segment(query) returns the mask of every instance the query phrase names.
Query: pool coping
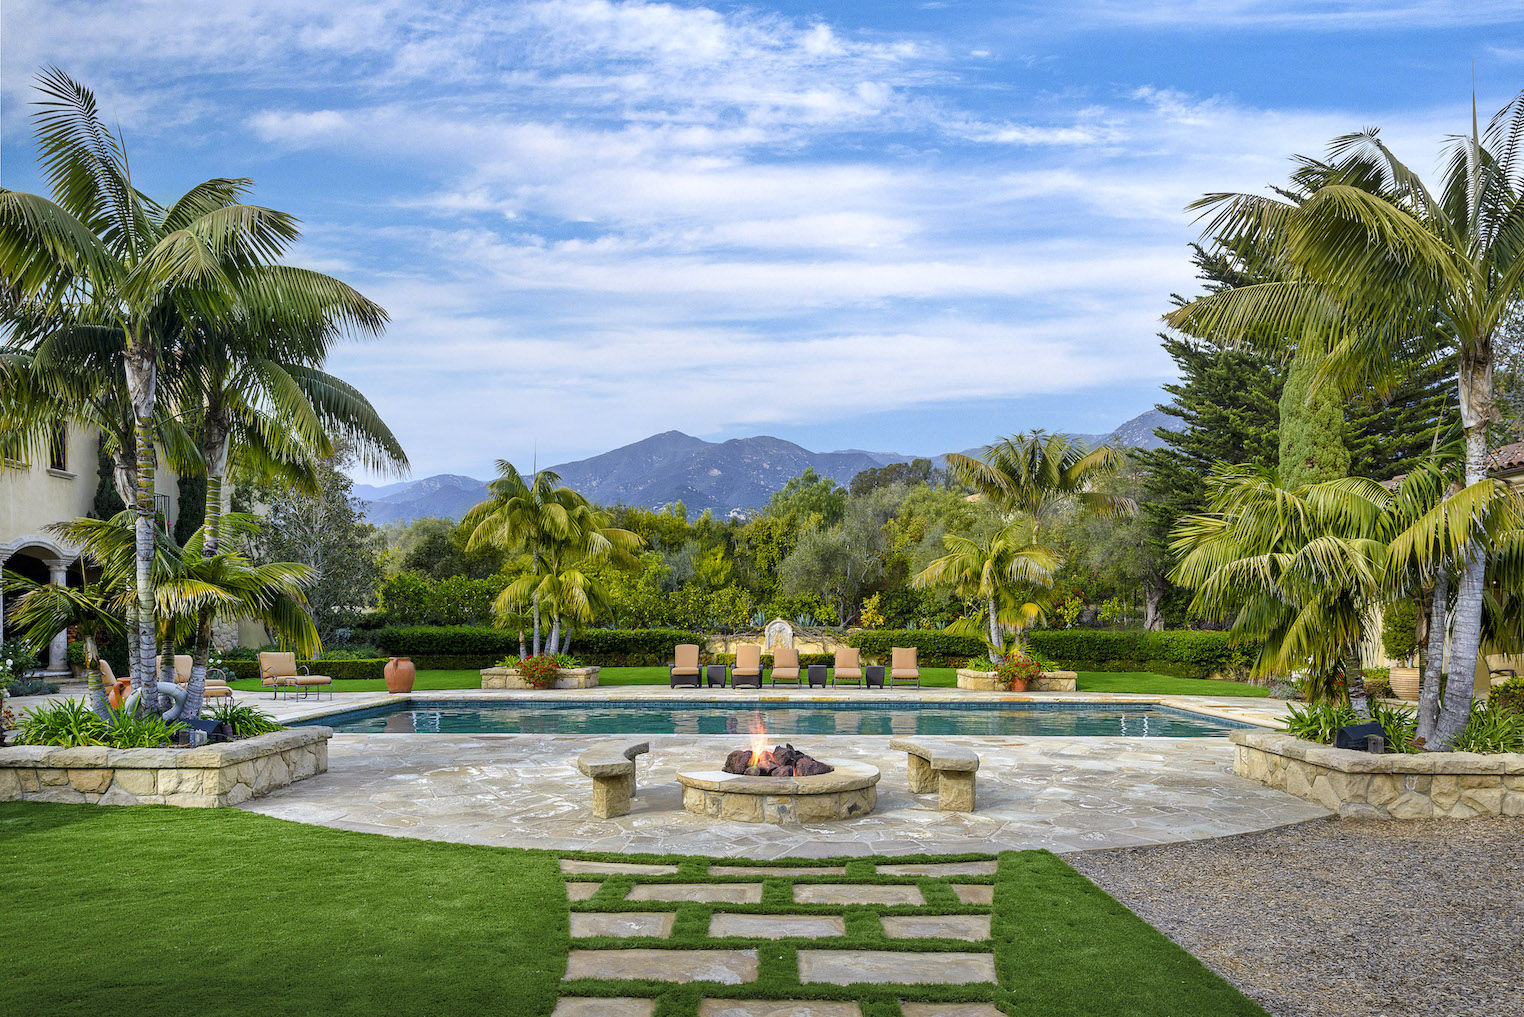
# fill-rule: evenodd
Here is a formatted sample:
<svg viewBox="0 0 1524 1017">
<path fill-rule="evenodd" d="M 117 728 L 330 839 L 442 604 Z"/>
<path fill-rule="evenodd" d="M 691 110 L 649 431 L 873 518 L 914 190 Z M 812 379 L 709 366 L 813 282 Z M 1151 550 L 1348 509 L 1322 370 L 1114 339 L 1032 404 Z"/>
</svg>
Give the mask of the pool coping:
<svg viewBox="0 0 1524 1017">
<path fill-rule="evenodd" d="M 584 702 L 589 704 L 679 702 L 725 707 L 739 702 L 754 703 L 868 702 L 935 705 L 984 703 L 991 704 L 1158 705 L 1216 720 L 1223 720 L 1271 730 L 1279 730 L 1286 705 L 1282 701 L 1243 697 L 1218 697 L 1212 702 L 1200 702 L 1203 697 L 1114 693 L 974 693 L 953 689 L 919 690 L 761 690 L 672 690 L 656 686 L 608 686 L 585 690 L 418 690 L 407 693 L 343 693 L 343 698 L 297 705 L 288 700 L 262 700 L 268 706 L 276 706 L 280 722 L 309 721 L 397 702 Z M 1248 699 L 1245 703 L 1226 702 L 1222 699 Z M 736 693 L 746 693 L 743 700 Z"/>
</svg>

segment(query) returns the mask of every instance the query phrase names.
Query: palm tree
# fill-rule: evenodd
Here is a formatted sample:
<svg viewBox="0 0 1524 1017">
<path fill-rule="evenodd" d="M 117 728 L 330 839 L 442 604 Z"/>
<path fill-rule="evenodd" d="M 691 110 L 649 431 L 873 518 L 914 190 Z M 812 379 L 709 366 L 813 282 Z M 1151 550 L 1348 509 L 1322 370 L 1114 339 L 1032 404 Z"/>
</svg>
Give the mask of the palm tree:
<svg viewBox="0 0 1524 1017">
<path fill-rule="evenodd" d="M 1206 235 L 1222 245 L 1264 252 L 1276 262 L 1272 280 L 1206 295 L 1167 316 L 1169 323 L 1194 334 L 1262 345 L 1278 351 L 1308 339 L 1325 350 L 1320 376 L 1347 392 L 1382 384 L 1413 337 L 1434 331 L 1458 363 L 1458 399 L 1465 436 L 1465 484 L 1472 488 L 1487 484 L 1487 427 L 1500 421 L 1493 386 L 1493 343 L 1499 329 L 1524 290 L 1524 92 L 1494 116 L 1485 134 L 1479 129 L 1474 100 L 1470 133 L 1453 137 L 1438 190 L 1433 192 L 1383 144 L 1375 128 L 1338 138 L 1330 145 L 1330 165 L 1313 164 L 1306 199 L 1292 200 L 1245 194 L 1209 194 L 1191 207 L 1209 210 Z M 1457 662 L 1477 660 L 1482 634 L 1488 549 L 1475 543 L 1460 556 L 1448 657 Z M 1469 719 L 1470 696 L 1447 695 L 1434 736 L 1450 743 Z"/>
<path fill-rule="evenodd" d="M 1207 617 L 1231 620 L 1236 635 L 1263 642 L 1256 672 L 1279 673 L 1305 667 L 1332 693 L 1332 677 L 1342 671 L 1356 712 L 1365 713 L 1359 646 L 1378 607 L 1412 593 L 1428 572 L 1482 538 L 1498 538 L 1517 529 L 1520 502 L 1510 491 L 1486 485 L 1446 496 L 1452 479 L 1433 461 L 1416 468 L 1391 489 L 1364 478 L 1343 478 L 1295 488 L 1283 487 L 1274 470 L 1221 465 L 1209 480 L 1209 511 L 1180 520 L 1170 545 L 1180 560 L 1170 579 L 1195 592 L 1191 608 Z"/>
<path fill-rule="evenodd" d="M 40 101 L 34 119 L 43 172 L 53 198 L 0 189 L 0 281 L 6 319 L 45 323 L 31 348 L 40 354 L 84 323 L 108 333 L 119 355 L 127 405 L 133 419 L 136 637 L 133 642 L 134 683 L 150 683 L 154 651 L 153 423 L 159 400 L 159 373 L 164 354 L 183 339 L 193 323 L 231 323 L 241 316 L 280 321 L 337 320 L 352 328 L 380 328 L 379 310 L 334 279 L 277 265 L 277 259 L 300 237 L 296 220 L 288 214 L 242 202 L 251 184 L 248 180 L 219 178 L 200 183 L 168 206 L 159 205 L 134 187 L 124 144 L 101 120 L 93 94 L 58 69 L 48 69 L 39 76 Z"/>
<path fill-rule="evenodd" d="M 1109 516 L 1133 514 L 1135 506 L 1130 499 L 1101 492 L 1094 487 L 1099 479 L 1117 472 L 1123 464 L 1123 452 L 1110 445 L 1092 449 L 1074 442 L 1067 435 L 1036 430 L 1007 437 L 983 448 L 981 459 L 954 453 L 947 456 L 948 473 L 968 484 L 1003 511 L 1024 513 L 1030 521 L 1033 542 L 1039 540 L 1042 528 L 1056 511 L 1076 503 L 1086 510 Z"/>
<path fill-rule="evenodd" d="M 949 630 L 985 638 L 992 663 L 1001 664 L 1009 644 L 1005 636 L 1007 628 L 1022 632 L 1042 615 L 1041 603 L 1028 595 L 1037 588 L 1049 586 L 1057 563 L 1051 551 L 1027 539 L 1027 527 L 1013 521 L 983 540 L 948 534 L 943 539 L 949 554 L 935 560 L 911 580 L 913 588 L 946 587 L 977 607 L 975 615 L 960 618 Z"/>
<path fill-rule="evenodd" d="M 320 646 L 303 591 L 314 579 L 310 567 L 294 563 L 255 564 L 237 553 L 203 554 L 200 531 L 182 549 L 163 531 L 155 529 L 152 568 L 155 595 L 150 623 L 166 648 L 190 641 L 206 611 L 217 621 L 258 620 L 301 654 L 315 654 Z M 63 627 L 83 621 L 107 631 L 127 631 L 120 619 L 136 606 L 136 540 L 129 511 L 109 520 L 77 519 L 48 527 L 79 548 L 101 572 L 98 579 L 82 590 L 36 583 L 12 573 L 6 576 L 6 593 L 19 593 L 11 620 L 32 644 L 42 645 Z M 192 675 L 185 710 L 188 716 L 199 715 L 204 676 Z M 234 519 L 238 529 L 250 529 L 258 523 L 241 514 Z M 147 683 L 134 682 L 135 688 L 158 680 L 150 662 Z M 150 710 L 157 697 L 146 696 Z"/>
<path fill-rule="evenodd" d="M 572 489 L 556 486 L 560 476 L 550 471 L 537 471 L 527 484 L 512 462 L 497 460 L 498 478 L 489 484 L 489 499 L 471 508 L 460 524 L 471 531 L 466 550 L 494 547 L 512 553 L 523 553 L 530 559 L 530 572 L 503 591 L 495 607 L 499 610 L 510 610 L 527 602 L 531 605 L 534 655 L 541 654 L 542 611 L 549 609 L 552 615 L 550 652 L 558 651 L 559 625 L 562 610 L 575 619 L 591 599 L 588 594 L 593 582 L 580 573 L 581 581 L 570 579 L 573 566 L 583 560 L 607 560 L 619 567 L 639 567 L 632 553 L 644 543 L 637 534 L 610 525 L 610 518 Z"/>
</svg>

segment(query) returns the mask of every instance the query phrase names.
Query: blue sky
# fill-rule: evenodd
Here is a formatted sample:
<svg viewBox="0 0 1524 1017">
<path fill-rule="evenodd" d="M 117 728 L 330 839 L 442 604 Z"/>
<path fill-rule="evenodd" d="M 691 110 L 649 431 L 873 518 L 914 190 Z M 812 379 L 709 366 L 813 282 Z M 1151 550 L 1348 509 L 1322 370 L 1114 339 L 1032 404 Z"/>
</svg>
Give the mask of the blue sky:
<svg viewBox="0 0 1524 1017">
<path fill-rule="evenodd" d="M 770 432 L 819 450 L 853 447 L 934 455 L 1030 427 L 1101 432 L 1151 407 L 1172 370 L 1154 337 L 1172 292 L 1194 291 L 1188 244 L 1198 234 L 1183 206 L 1208 190 L 1259 190 L 1285 179 L 1291 153 L 1319 154 L 1332 136 L 1373 124 L 1420 173 L 1434 171 L 1445 135 L 1467 127 L 1472 76 L 1484 117 L 1524 86 L 1524 14 L 1515 2 L 1190 2 L 703 4 L 563 0 L 499 4 L 294 0 L 196 2 L 5 0 L 0 16 L 0 184 L 39 190 L 26 114 L 35 70 L 55 63 L 92 87 L 126 136 L 139 186 L 165 199 L 210 176 L 252 176 L 258 202 L 299 215 L 306 234 L 292 261 L 338 274 L 387 307 L 393 321 L 384 339 L 344 347 L 330 367 L 368 393 L 405 444 L 418 477 L 443 471 L 487 476 L 496 457 L 541 464 L 583 457 L 671 428 L 715 440 Z"/>
</svg>

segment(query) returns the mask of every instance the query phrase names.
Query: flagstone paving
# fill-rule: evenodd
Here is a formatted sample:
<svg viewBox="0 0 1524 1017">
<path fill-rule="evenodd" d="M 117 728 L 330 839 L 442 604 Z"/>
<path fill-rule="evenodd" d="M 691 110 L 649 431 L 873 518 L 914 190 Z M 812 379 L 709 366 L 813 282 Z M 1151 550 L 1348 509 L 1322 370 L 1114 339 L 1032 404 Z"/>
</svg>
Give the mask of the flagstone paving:
<svg viewBox="0 0 1524 1017">
<path fill-rule="evenodd" d="M 890 938 L 945 938 L 974 942 L 990 939 L 991 919 L 989 915 L 949 915 L 931 916 L 909 915 L 905 916 L 882 916 L 881 921 L 885 934 Z"/>
<path fill-rule="evenodd" d="M 551 1017 L 653 1017 L 656 1004 L 654 1000 L 622 997 L 560 997 Z"/>
<path fill-rule="evenodd" d="M 567 882 L 566 889 L 569 899 L 573 901 L 582 901 L 591 898 L 603 885 L 599 882 Z"/>
<path fill-rule="evenodd" d="M 670 935 L 676 915 L 672 912 L 652 913 L 629 912 L 607 913 L 573 912 L 570 917 L 570 935 L 574 938 L 584 938 L 598 936 L 627 937 L 666 937 Z"/>
<path fill-rule="evenodd" d="M 863 983 L 922 984 L 961 984 L 979 982 L 996 983 L 993 955 L 988 953 L 916 953 L 858 950 L 800 949 L 798 953 L 800 983 L 826 983 L 840 985 Z"/>
<path fill-rule="evenodd" d="M 709 933 L 710 937 L 784 938 L 788 937 L 811 938 L 838 937 L 846 934 L 844 918 L 837 916 L 725 914 L 716 914 L 711 918 Z"/>
<path fill-rule="evenodd" d="M 1016 738 L 953 738 L 981 755 L 976 813 L 940 813 L 935 794 L 914 794 L 908 788 L 904 754 L 888 751 L 888 737 L 813 736 L 805 747 L 822 758 L 868 763 L 882 771 L 875 812 L 858 819 L 798 826 L 732 822 L 686 813 L 675 777 L 677 767 L 718 761 L 734 746 L 735 736 L 650 736 L 651 751 L 637 762 L 637 796 L 628 815 L 609 819 L 593 818 L 591 782 L 576 770 L 576 757 L 597 738 L 565 735 L 370 735 L 336 735 L 330 743 L 328 773 L 239 806 L 278 818 L 394 836 L 556 850 L 695 855 L 729 859 L 736 866 L 765 859 L 973 852 L 1042 848 L 1061 852 L 1155 844 L 1257 831 L 1330 814 L 1321 807 L 1232 774 L 1232 745 L 1224 739 Z"/>
<path fill-rule="evenodd" d="M 569 952 L 565 980 L 585 978 L 654 980 L 681 983 L 705 981 L 728 985 L 736 985 L 757 980 L 758 959 L 756 950 L 694 950 L 616 949 L 591 951 L 573 950 Z"/>
<path fill-rule="evenodd" d="M 915 885 L 806 884 L 794 884 L 794 902 L 802 904 L 833 904 L 848 905 L 857 904 L 924 905 L 925 901 L 920 887 Z"/>
<path fill-rule="evenodd" d="M 768 983 L 788 985 L 797 977 L 798 996 L 809 997 L 812 986 L 885 985 L 891 1000 L 912 985 L 997 988 L 988 912 L 943 914 L 927 899 L 946 905 L 951 887 L 992 889 L 984 884 L 953 884 L 954 878 L 994 877 L 996 861 L 876 865 L 877 876 L 864 865 L 846 866 L 730 866 L 687 862 L 681 869 L 684 882 L 663 882 L 661 871 L 621 871 L 632 866 L 562 859 L 567 887 L 600 886 L 599 879 L 613 880 L 629 899 L 666 902 L 666 911 L 604 911 L 591 904 L 571 903 L 570 926 L 574 940 L 598 935 L 613 938 L 608 949 L 571 949 L 564 978 L 568 990 L 553 1017 L 648 1016 L 633 997 L 581 997 L 592 982 L 617 993 L 620 981 L 677 985 L 698 982 L 742 987 L 761 978 L 764 954 L 770 958 Z M 705 999 L 699 1003 L 698 1017 L 863 1017 L 859 1003 L 834 999 Z M 903 1013 L 917 1017 L 989 1017 L 1000 1012 L 985 1005 L 935 1004 L 929 1010 L 901 1000 Z M 838 948 L 871 933 L 876 921 L 887 938 L 917 940 L 902 950 Z M 669 938 L 681 912 L 685 937 L 670 948 L 639 945 L 642 937 Z M 840 913 L 795 914 L 787 901 L 840 909 Z M 859 881 L 894 874 L 917 879 L 915 883 L 892 884 Z M 794 941 L 794 949 L 780 954 L 758 948 L 770 941 Z M 754 874 L 767 877 L 767 883 L 726 881 Z M 762 903 L 764 886 L 781 913 Z M 725 940 L 751 941 L 742 948 L 723 948 Z M 703 928 L 710 944 L 691 938 L 696 928 Z M 890 913 L 908 907 L 923 909 L 914 914 Z M 952 910 L 989 906 L 958 904 Z"/>
<path fill-rule="evenodd" d="M 951 888 L 963 904 L 970 905 L 990 905 L 993 900 L 993 886 L 974 884 L 953 884 Z"/>
<path fill-rule="evenodd" d="M 904 1002 L 901 1005 L 903 1017 L 1005 1017 L 1004 1013 L 994 1006 L 986 1003 L 926 1003 Z"/>
</svg>

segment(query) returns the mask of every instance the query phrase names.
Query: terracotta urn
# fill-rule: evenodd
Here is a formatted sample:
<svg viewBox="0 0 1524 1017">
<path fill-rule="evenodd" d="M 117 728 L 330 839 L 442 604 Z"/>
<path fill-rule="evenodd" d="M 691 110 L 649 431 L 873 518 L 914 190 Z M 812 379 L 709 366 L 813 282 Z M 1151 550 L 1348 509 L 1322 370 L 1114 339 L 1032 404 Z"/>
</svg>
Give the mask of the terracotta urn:
<svg viewBox="0 0 1524 1017">
<path fill-rule="evenodd" d="M 384 675 L 388 692 L 394 694 L 411 692 L 413 688 L 416 670 L 414 665 L 410 658 L 405 656 L 399 657 L 395 656 L 390 658 L 384 669 Z"/>
<path fill-rule="evenodd" d="M 1010 691 L 1018 693 L 1027 692 L 1030 679 L 1024 678 L 1013 678 L 1010 683 Z"/>
<path fill-rule="evenodd" d="M 1396 698 L 1408 701 L 1418 701 L 1419 695 L 1421 674 L 1420 669 L 1413 667 L 1391 667 L 1389 679 L 1393 694 Z"/>
</svg>

